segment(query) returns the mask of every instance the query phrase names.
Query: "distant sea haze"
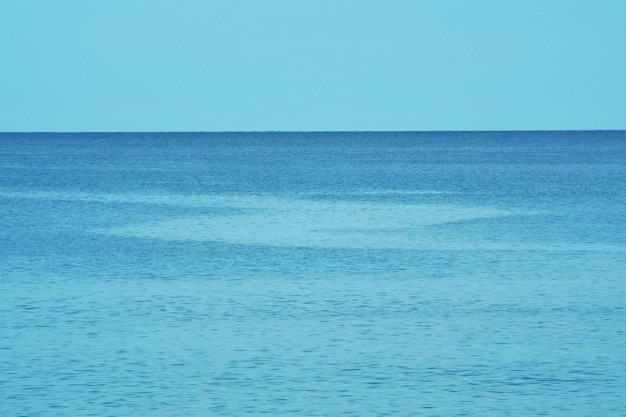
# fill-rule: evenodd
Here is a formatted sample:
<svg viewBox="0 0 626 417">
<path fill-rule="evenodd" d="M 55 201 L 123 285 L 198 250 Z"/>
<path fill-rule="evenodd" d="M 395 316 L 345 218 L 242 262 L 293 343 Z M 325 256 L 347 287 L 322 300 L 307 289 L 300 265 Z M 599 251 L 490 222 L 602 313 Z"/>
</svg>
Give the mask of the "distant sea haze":
<svg viewBox="0 0 626 417">
<path fill-rule="evenodd" d="M 193 133 L 0 133 L 0 416 L 91 416 L 231 416 L 235 415 L 370 416 L 541 415 L 592 416 L 626 416 L 626 364 L 624 357 L 626 280 L 626 131 L 534 132 L 253 132 Z"/>
</svg>

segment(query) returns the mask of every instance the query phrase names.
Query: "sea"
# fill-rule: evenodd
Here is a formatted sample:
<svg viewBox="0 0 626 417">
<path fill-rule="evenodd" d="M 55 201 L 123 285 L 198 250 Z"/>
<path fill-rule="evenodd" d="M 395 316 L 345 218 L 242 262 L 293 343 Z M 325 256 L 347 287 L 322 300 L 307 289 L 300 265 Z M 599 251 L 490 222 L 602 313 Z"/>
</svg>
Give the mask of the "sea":
<svg viewBox="0 0 626 417">
<path fill-rule="evenodd" d="M 176 133 L 0 133 L 0 415 L 4 417 L 130 416 L 626 416 L 626 131 L 521 131 L 517 132 L 274 132 Z"/>
</svg>

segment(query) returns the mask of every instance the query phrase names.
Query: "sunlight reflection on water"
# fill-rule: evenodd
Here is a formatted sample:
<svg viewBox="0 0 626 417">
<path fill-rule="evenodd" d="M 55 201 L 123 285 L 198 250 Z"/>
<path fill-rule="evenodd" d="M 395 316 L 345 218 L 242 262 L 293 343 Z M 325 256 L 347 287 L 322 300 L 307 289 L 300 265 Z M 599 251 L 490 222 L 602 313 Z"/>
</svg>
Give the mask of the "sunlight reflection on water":
<svg viewBox="0 0 626 417">
<path fill-rule="evenodd" d="M 473 207 L 468 208 L 446 205 L 400 205 L 376 203 L 329 202 L 266 198 L 257 197 L 240 199 L 234 198 L 230 201 L 213 200 L 210 204 L 223 205 L 249 209 L 245 214 L 180 218 L 101 230 L 99 232 L 129 237 L 143 237 L 174 240 L 192 240 L 199 241 L 210 240 L 238 244 L 258 244 L 278 246 L 333 247 L 375 249 L 413 249 L 428 246 L 432 239 L 427 227 L 431 225 L 484 219 L 514 215 L 513 212 L 491 208 Z"/>
</svg>

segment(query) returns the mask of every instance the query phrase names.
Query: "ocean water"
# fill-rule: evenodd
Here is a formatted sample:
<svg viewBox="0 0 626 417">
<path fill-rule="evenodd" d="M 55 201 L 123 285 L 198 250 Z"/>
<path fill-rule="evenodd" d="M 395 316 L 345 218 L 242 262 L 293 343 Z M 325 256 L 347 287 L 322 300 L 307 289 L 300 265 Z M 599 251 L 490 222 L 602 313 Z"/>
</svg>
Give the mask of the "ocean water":
<svg viewBox="0 0 626 417">
<path fill-rule="evenodd" d="M 0 415 L 5 416 L 439 416 L 626 416 L 626 132 L 463 132 L 347 133 L 150 133 L 0 134 Z"/>
</svg>

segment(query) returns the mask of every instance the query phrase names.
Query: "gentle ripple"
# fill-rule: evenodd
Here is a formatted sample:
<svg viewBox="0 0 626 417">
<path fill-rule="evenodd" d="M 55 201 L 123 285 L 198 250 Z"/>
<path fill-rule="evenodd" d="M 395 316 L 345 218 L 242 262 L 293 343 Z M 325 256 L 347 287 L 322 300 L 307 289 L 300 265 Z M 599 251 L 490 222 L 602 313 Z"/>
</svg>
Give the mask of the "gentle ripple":
<svg viewBox="0 0 626 417">
<path fill-rule="evenodd" d="M 205 416 L 209 415 L 396 416 L 497 416 L 520 415 L 614 416 L 626 414 L 625 300 L 626 196 L 626 138 L 623 132 L 243 134 L 0 134 L 0 416 Z"/>
</svg>

